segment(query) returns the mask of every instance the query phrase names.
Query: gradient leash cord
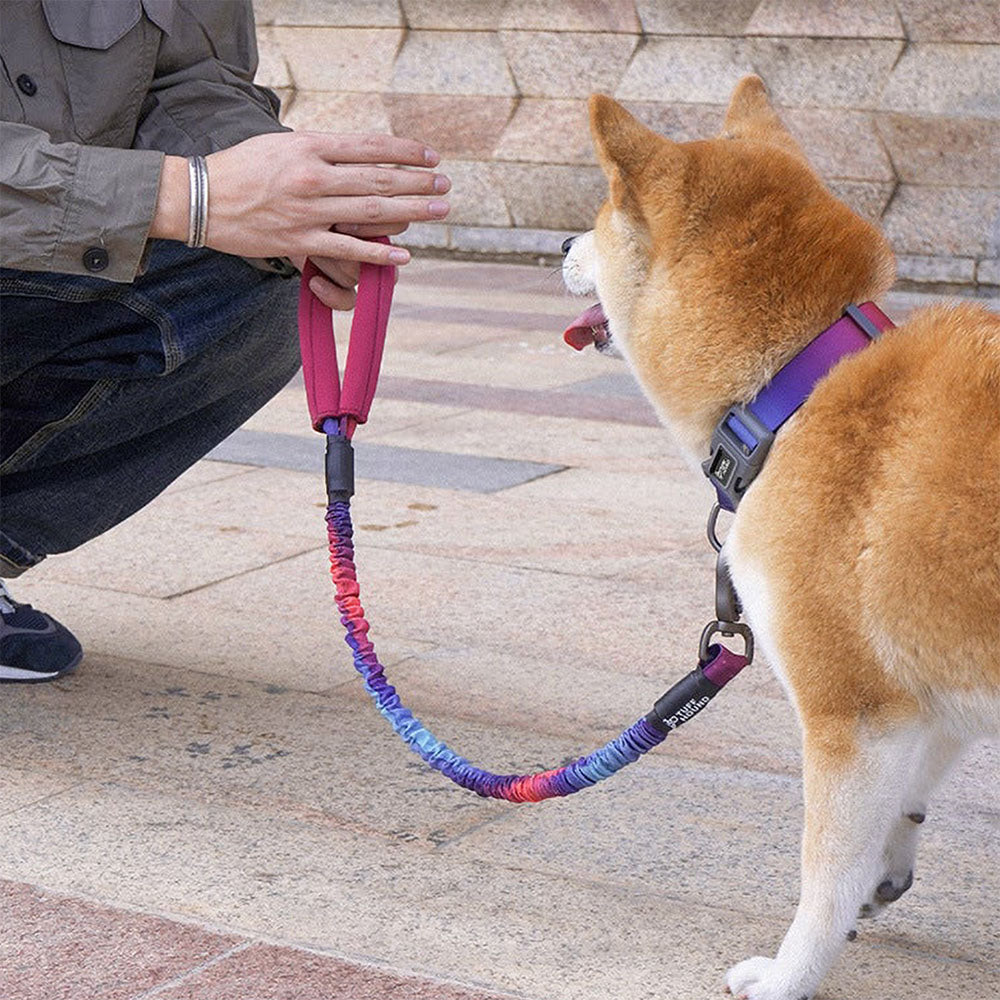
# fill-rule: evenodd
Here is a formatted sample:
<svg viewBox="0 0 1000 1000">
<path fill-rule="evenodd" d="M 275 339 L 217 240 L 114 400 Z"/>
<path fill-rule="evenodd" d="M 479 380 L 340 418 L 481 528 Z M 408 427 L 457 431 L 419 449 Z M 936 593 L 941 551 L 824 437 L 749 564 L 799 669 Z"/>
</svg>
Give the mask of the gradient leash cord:
<svg viewBox="0 0 1000 1000">
<path fill-rule="evenodd" d="M 746 660 L 721 647 L 712 647 L 712 658 L 679 682 L 656 703 L 655 709 L 604 746 L 566 766 L 534 774 L 500 775 L 477 768 L 438 739 L 403 705 L 393 685 L 388 680 L 369 636 L 369 627 L 361 602 L 354 558 L 353 533 L 349 499 L 334 499 L 329 503 L 326 516 L 328 532 L 331 573 L 336 590 L 336 601 L 356 668 L 376 706 L 408 746 L 428 764 L 459 785 L 484 796 L 516 802 L 537 801 L 571 794 L 605 779 L 661 743 L 669 732 L 698 713 L 728 680 L 746 665 Z M 325 428 L 333 444 L 344 445 L 353 429 L 347 422 L 327 421 Z"/>
<path fill-rule="evenodd" d="M 386 677 L 369 636 L 369 628 L 361 602 L 354 561 L 353 532 L 349 501 L 335 501 L 328 506 L 327 516 L 331 571 L 336 589 L 336 600 L 346 632 L 346 640 L 353 653 L 354 664 L 377 708 L 411 749 L 432 767 L 440 771 L 454 782 L 483 796 L 516 802 L 541 800 L 570 794 L 604 779 L 663 741 L 667 733 L 658 731 L 645 719 L 641 719 L 617 738 L 593 753 L 565 767 L 530 775 L 499 775 L 477 768 L 435 737 L 401 702 L 396 690 Z"/>
<path fill-rule="evenodd" d="M 331 572 L 336 589 L 336 600 L 355 666 L 378 709 L 413 752 L 450 780 L 480 795 L 514 802 L 535 801 L 568 795 L 602 781 L 662 742 L 671 731 L 692 718 L 751 660 L 752 648 L 742 657 L 721 646 L 708 646 L 707 638 L 712 630 L 731 635 L 712 622 L 702 638 L 698 666 L 664 694 L 647 714 L 606 745 L 564 767 L 535 774 L 502 776 L 477 768 L 433 736 L 401 702 L 377 658 L 361 602 L 355 566 L 350 501 L 354 491 L 354 458 L 351 440 L 356 425 L 365 423 L 376 387 L 395 277 L 395 268 L 362 264 L 343 387 L 341 391 L 331 313 L 310 291 L 309 282 L 318 270 L 307 260 L 300 285 L 299 328 L 306 393 L 313 428 L 326 434 L 327 519 Z"/>
</svg>

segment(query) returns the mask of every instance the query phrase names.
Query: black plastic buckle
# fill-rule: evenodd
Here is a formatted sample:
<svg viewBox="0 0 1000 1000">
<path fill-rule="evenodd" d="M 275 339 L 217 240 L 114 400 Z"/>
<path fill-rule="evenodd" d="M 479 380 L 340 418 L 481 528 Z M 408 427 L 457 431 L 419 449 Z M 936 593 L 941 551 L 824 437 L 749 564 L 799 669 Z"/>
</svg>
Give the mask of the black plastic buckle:
<svg viewBox="0 0 1000 1000">
<path fill-rule="evenodd" d="M 730 409 L 714 430 L 711 441 L 711 457 L 702 464 L 703 471 L 719 494 L 720 502 L 725 501 L 731 510 L 735 510 L 747 488 L 760 471 L 776 435 L 768 428 L 745 406 L 737 405 Z M 745 436 L 739 434 L 729 425 L 734 422 L 743 428 Z"/>
</svg>

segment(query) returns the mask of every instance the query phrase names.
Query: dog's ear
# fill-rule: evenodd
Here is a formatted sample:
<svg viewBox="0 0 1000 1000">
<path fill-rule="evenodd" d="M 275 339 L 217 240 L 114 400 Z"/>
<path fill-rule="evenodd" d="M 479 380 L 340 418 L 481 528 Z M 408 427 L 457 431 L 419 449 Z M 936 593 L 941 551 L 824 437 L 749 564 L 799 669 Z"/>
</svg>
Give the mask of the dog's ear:
<svg viewBox="0 0 1000 1000">
<path fill-rule="evenodd" d="M 640 200 L 644 177 L 654 171 L 661 172 L 675 158 L 680 161 L 680 147 L 644 126 L 615 100 L 602 94 L 593 94 L 589 100 L 590 125 L 598 160 L 608 179 L 611 204 L 631 215 L 638 221 L 644 221 Z"/>
<path fill-rule="evenodd" d="M 783 124 L 770 103 L 764 83 L 758 75 L 748 75 L 741 79 L 734 89 L 726 114 L 721 138 L 744 139 L 763 142 L 780 147 L 804 160 L 806 156 Z"/>
</svg>

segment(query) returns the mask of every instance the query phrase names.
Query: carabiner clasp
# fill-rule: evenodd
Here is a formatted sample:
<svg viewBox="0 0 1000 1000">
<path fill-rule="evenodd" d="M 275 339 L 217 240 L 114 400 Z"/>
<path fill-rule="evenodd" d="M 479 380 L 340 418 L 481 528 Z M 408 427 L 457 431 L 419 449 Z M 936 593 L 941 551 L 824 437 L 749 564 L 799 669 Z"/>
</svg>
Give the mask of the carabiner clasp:
<svg viewBox="0 0 1000 1000">
<path fill-rule="evenodd" d="M 744 639 L 744 656 L 748 665 L 752 662 L 754 653 L 754 639 L 752 631 L 749 626 L 741 622 L 723 621 L 716 620 L 708 623 L 702 633 L 699 646 L 699 658 L 702 663 L 709 661 L 713 657 L 709 650 L 712 637 L 717 634 L 727 637 L 739 635 Z"/>
</svg>

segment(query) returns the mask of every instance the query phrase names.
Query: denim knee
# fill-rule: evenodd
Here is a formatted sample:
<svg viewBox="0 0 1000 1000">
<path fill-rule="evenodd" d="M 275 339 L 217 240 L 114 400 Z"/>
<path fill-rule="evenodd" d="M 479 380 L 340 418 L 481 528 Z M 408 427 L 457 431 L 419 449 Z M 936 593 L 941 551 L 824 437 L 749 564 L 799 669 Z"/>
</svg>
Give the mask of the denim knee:
<svg viewBox="0 0 1000 1000">
<path fill-rule="evenodd" d="M 160 270 L 134 289 L 111 289 L 118 315 L 125 302 L 138 318 L 123 332 L 117 327 L 89 341 L 78 338 L 61 353 L 75 364 L 75 370 L 18 359 L 14 378 L 4 374 L 5 409 L 22 411 L 10 425 L 25 424 L 3 456 L 3 522 L 0 534 L 0 575 L 14 575 L 52 553 L 67 551 L 107 530 L 140 508 L 248 418 L 287 383 L 299 366 L 296 320 L 297 283 L 256 272 L 240 260 L 184 256 L 185 249 L 160 255 Z M 5 336 L 5 370 L 11 353 L 31 351 L 30 324 L 23 324 L 30 334 L 23 338 Z M 70 285 L 57 291 L 67 305 L 93 292 L 89 287 Z M 40 397 L 54 401 L 41 413 L 37 403 Z M 117 337 L 120 350 L 108 352 L 108 342 Z M 21 290 L 3 303 L 16 306 Z M 137 358 L 132 369 L 122 370 L 130 356 Z"/>
</svg>

